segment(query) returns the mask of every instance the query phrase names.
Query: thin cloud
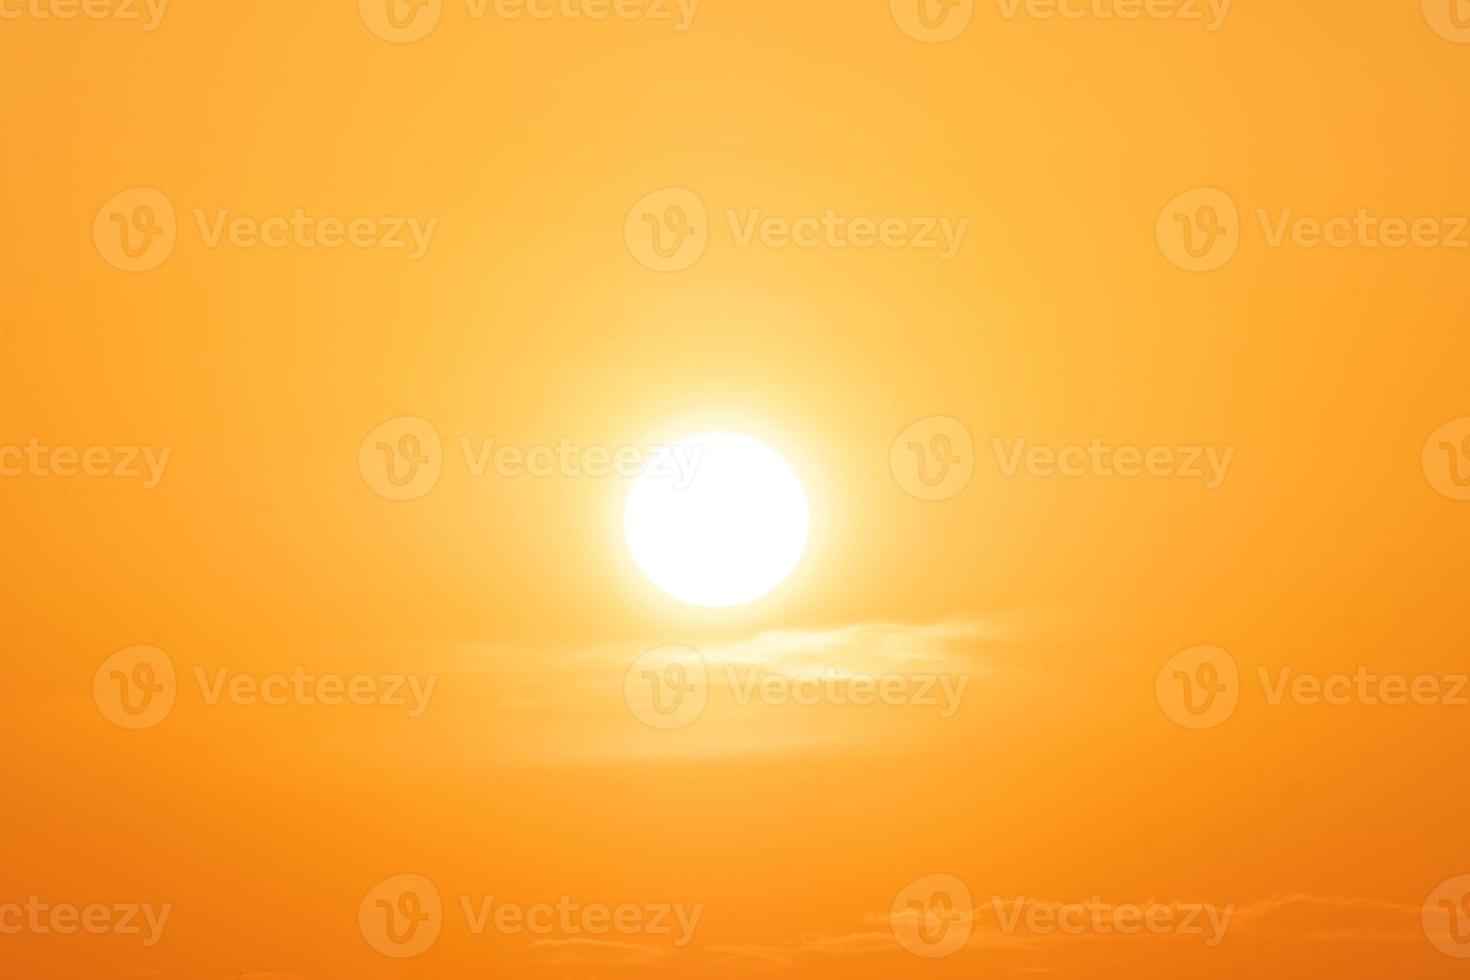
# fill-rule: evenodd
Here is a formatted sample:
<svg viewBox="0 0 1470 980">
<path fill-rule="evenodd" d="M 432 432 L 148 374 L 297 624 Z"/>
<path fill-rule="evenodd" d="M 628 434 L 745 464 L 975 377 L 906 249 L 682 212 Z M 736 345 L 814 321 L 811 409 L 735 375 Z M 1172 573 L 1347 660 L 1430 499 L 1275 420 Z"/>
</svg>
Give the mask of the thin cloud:
<svg viewBox="0 0 1470 980">
<path fill-rule="evenodd" d="M 547 961 L 556 964 L 581 964 L 590 963 L 619 965 L 644 963 L 667 955 L 667 950 L 629 942 L 580 938 L 564 939 L 544 939 L 531 943 L 528 949 L 540 952 Z"/>
</svg>

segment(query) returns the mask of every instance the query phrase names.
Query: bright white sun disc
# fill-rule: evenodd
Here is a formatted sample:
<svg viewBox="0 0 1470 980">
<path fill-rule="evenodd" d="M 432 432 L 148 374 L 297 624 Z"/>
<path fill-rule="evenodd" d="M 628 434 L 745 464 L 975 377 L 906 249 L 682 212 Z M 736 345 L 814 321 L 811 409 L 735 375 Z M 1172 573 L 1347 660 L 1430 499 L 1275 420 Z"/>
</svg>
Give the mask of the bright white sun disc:
<svg viewBox="0 0 1470 980">
<path fill-rule="evenodd" d="M 805 491 L 794 470 L 781 455 L 760 441 L 734 433 L 706 433 L 682 438 L 659 452 L 632 484 L 626 504 L 623 529 L 636 565 L 657 587 L 677 599 L 697 606 L 722 607 L 748 602 L 768 592 L 787 578 L 802 557 L 809 532 L 809 510 Z"/>
</svg>

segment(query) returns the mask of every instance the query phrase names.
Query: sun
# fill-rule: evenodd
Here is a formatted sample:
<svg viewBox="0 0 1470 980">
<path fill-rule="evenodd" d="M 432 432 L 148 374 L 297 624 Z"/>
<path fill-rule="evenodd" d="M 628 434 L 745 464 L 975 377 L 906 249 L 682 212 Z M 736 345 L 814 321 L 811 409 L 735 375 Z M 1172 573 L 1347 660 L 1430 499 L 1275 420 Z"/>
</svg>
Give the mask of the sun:
<svg viewBox="0 0 1470 980">
<path fill-rule="evenodd" d="M 809 532 L 809 510 L 805 490 L 795 471 L 780 454 L 758 440 L 740 434 L 719 432 L 694 435 L 678 440 L 658 453 L 632 483 L 624 512 L 624 532 L 635 563 L 656 586 L 678 600 L 701 607 L 726 607 L 748 602 L 772 590 L 789 576 L 804 554 Z"/>
</svg>

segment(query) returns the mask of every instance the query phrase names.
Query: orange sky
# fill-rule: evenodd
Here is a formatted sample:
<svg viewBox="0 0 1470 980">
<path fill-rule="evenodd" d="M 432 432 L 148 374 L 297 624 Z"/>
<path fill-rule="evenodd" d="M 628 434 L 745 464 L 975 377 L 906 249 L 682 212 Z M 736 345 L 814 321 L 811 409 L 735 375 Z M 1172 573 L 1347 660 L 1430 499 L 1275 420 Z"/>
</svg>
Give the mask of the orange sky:
<svg viewBox="0 0 1470 980">
<path fill-rule="evenodd" d="M 1 242 L 0 524 L 9 561 L 0 975 L 19 978 L 895 977 L 1451 977 L 1470 953 L 1470 852 L 1462 833 L 1466 558 L 1470 535 L 1470 345 L 1460 300 L 1470 248 L 1464 180 L 1470 5 L 1178 0 L 1018 2 L 636 0 L 251 3 L 0 0 Z M 627 477 L 583 471 L 708 429 L 745 432 L 782 453 L 811 502 L 810 543 L 793 576 L 761 600 L 719 611 L 678 604 L 638 573 L 622 534 Z M 673 662 L 695 670 L 703 711 L 662 728 L 639 691 Z M 401 486 L 376 469 L 379 440 L 425 460 Z M 116 699 L 146 684 L 164 701 Z"/>
</svg>

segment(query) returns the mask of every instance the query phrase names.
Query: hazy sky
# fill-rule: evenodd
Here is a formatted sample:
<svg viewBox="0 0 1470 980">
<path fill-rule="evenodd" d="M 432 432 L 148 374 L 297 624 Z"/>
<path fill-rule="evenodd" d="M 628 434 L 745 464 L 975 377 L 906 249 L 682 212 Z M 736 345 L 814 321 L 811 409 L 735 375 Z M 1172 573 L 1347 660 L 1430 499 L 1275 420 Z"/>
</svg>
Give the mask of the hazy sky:
<svg viewBox="0 0 1470 980">
<path fill-rule="evenodd" d="M 586 7 L 369 2 L 135 5 L 143 20 L 40 17 L 61 0 L 0 0 L 3 174 L 0 184 L 0 529 L 9 561 L 3 705 L 10 801 L 0 822 L 0 973 L 21 978 L 843 977 L 1453 976 L 1470 948 L 1461 766 L 1470 465 L 1463 109 L 1470 49 L 1446 6 L 1160 1 L 1134 20 L 1076 0 L 1053 19 L 1038 5 L 917 3 L 624 0 Z M 624 460 L 706 429 L 746 432 L 786 457 L 810 500 L 810 540 L 793 575 L 763 599 L 720 611 L 681 605 L 639 574 L 623 538 Z M 51 906 L 97 911 L 98 934 L 60 935 Z"/>
</svg>

